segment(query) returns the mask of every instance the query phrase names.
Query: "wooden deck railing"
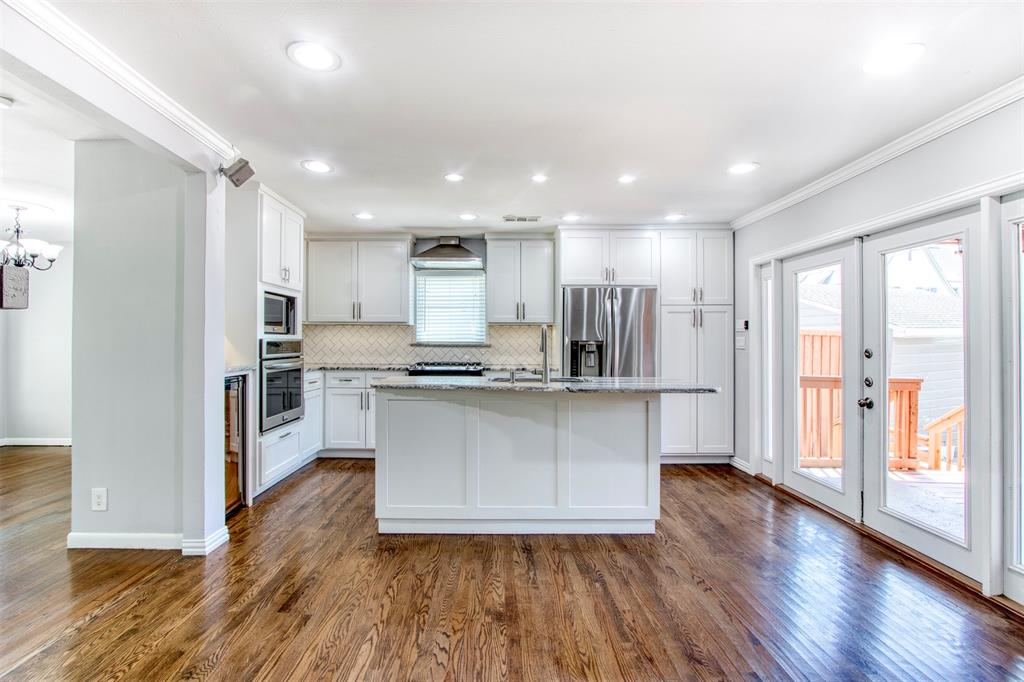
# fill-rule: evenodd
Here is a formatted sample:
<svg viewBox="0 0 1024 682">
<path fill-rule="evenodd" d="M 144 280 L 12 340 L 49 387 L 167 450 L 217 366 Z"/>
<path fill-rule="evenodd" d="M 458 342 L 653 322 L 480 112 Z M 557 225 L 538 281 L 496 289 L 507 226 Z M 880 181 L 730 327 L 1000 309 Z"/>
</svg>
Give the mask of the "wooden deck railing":
<svg viewBox="0 0 1024 682">
<path fill-rule="evenodd" d="M 842 379 L 838 376 L 824 376 L 802 375 L 800 381 L 800 467 L 837 467 L 842 465 Z M 892 378 L 889 382 L 888 401 L 891 424 L 889 432 L 889 468 L 916 470 L 919 465 L 919 396 L 923 380 L 918 378 Z"/>
<path fill-rule="evenodd" d="M 961 405 L 949 411 L 926 426 L 926 435 L 919 437 L 919 444 L 927 449 L 929 468 L 935 470 L 942 468 L 952 470 L 954 459 L 958 470 L 964 469 L 966 453 L 964 448 L 965 438 L 965 406 Z"/>
</svg>

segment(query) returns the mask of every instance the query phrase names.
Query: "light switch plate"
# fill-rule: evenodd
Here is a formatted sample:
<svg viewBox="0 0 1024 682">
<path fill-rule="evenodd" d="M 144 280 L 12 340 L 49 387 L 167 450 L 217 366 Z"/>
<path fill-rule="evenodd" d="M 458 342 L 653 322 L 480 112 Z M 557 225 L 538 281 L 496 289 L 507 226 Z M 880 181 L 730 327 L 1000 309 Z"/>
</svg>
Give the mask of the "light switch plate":
<svg viewBox="0 0 1024 682">
<path fill-rule="evenodd" d="M 91 488 L 91 511 L 108 511 L 107 488 Z"/>
</svg>

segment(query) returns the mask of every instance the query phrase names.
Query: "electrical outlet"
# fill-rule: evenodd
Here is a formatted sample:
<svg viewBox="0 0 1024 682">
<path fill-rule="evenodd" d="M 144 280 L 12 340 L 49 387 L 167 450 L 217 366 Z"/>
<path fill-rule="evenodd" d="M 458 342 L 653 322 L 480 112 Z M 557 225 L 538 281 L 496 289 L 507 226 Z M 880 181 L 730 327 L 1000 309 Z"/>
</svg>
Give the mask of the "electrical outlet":
<svg viewBox="0 0 1024 682">
<path fill-rule="evenodd" d="M 92 488 L 91 493 L 91 511 L 108 511 L 107 488 Z"/>
</svg>

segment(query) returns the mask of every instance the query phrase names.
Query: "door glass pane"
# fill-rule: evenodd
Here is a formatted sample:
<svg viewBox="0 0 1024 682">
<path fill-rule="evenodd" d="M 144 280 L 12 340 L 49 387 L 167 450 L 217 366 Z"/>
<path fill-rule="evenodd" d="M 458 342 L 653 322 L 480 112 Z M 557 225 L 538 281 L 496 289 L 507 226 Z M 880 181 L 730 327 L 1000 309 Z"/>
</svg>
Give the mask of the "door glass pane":
<svg viewBox="0 0 1024 682">
<path fill-rule="evenodd" d="M 842 266 L 837 263 L 797 274 L 798 364 L 798 423 L 799 471 L 827 485 L 842 491 L 843 444 L 842 337 Z"/>
<path fill-rule="evenodd" d="M 965 538 L 966 420 L 964 377 L 964 276 L 962 239 L 951 238 L 885 254 L 886 374 L 888 378 L 888 454 L 886 472 L 886 507 L 919 524 L 961 540 Z"/>
</svg>

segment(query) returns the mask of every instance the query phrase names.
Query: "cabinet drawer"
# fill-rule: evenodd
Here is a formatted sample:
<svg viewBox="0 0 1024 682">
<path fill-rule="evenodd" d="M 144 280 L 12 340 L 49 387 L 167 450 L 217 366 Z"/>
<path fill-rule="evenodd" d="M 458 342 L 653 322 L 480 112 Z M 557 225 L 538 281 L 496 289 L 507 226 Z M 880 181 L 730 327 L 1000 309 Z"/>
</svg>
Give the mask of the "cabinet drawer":
<svg viewBox="0 0 1024 682">
<path fill-rule="evenodd" d="M 323 379 L 323 374 L 320 372 L 307 372 L 304 377 L 304 390 L 308 391 L 322 388 L 324 384 Z"/>
<path fill-rule="evenodd" d="M 336 371 L 326 373 L 326 386 L 329 388 L 361 388 L 365 386 L 365 373 L 357 371 Z"/>
<path fill-rule="evenodd" d="M 365 386 L 369 387 L 372 382 L 378 380 L 393 377 L 407 376 L 408 373 L 404 371 L 375 371 L 366 373 L 366 381 Z"/>
</svg>

